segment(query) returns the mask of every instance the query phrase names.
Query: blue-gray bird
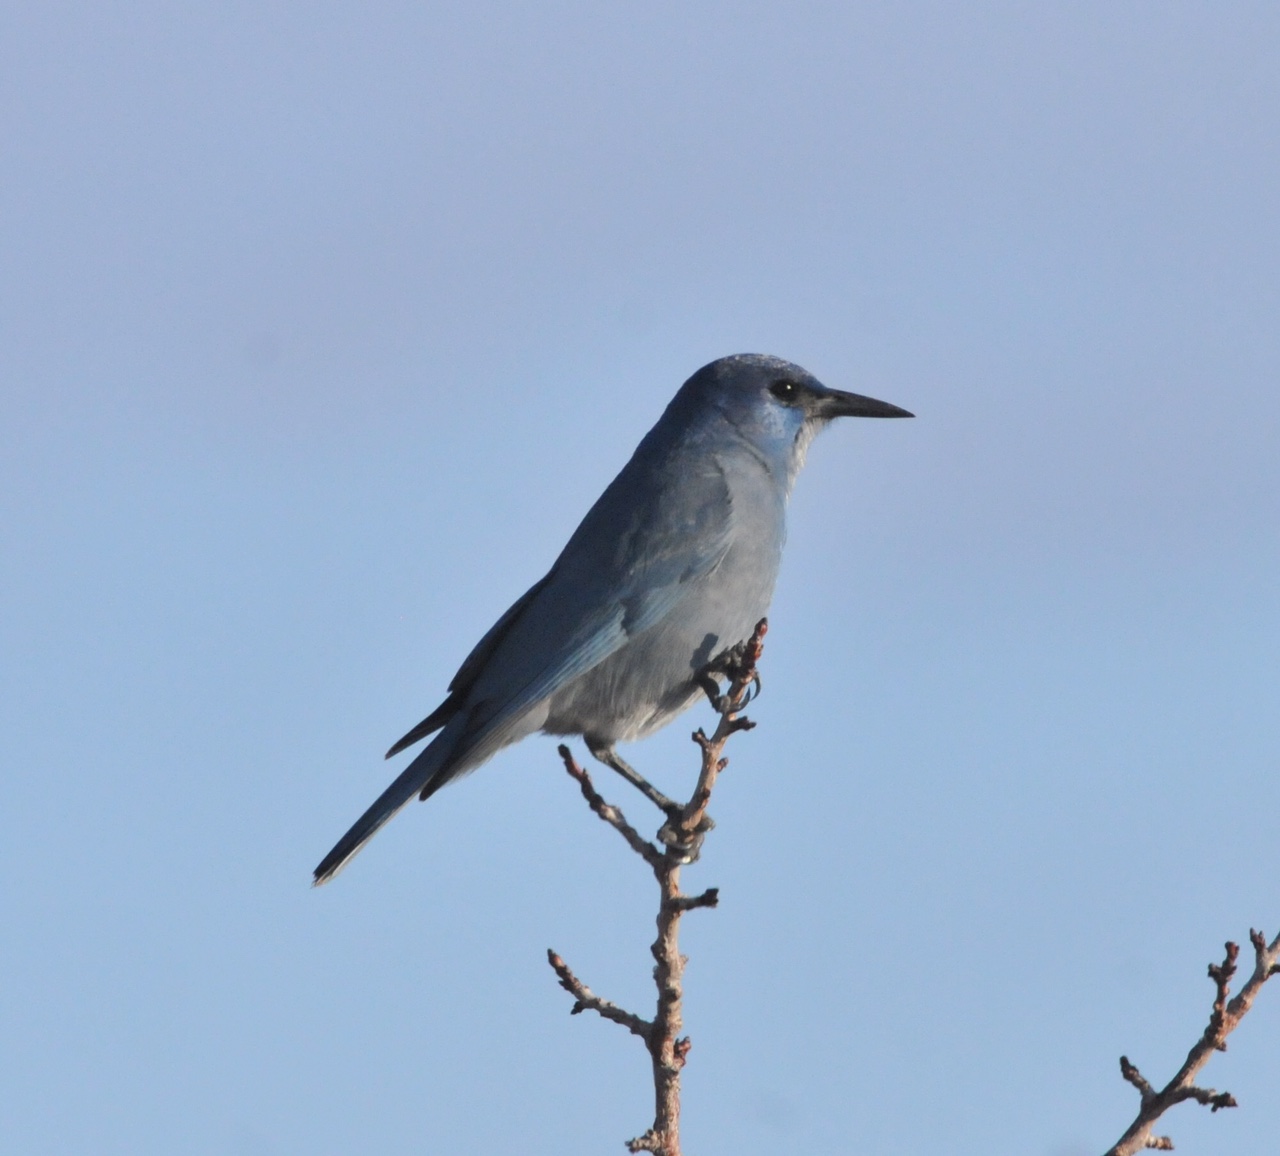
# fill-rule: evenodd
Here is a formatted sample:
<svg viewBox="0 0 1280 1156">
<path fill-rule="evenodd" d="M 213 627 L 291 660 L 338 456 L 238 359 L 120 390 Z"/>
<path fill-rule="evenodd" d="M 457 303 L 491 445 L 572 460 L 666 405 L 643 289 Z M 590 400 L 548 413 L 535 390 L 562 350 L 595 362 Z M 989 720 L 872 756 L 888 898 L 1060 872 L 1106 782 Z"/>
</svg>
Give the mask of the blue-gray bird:
<svg viewBox="0 0 1280 1156">
<path fill-rule="evenodd" d="M 440 706 L 391 747 L 387 758 L 439 731 L 315 869 L 315 884 L 330 880 L 384 824 L 415 796 L 423 799 L 533 732 L 582 736 L 592 755 L 626 776 L 663 808 L 671 804 L 617 757 L 615 744 L 640 738 L 664 726 L 703 693 L 707 663 L 749 636 L 771 601 L 784 541 L 786 501 L 814 436 L 836 417 L 911 417 L 906 410 L 867 397 L 831 389 L 791 362 L 765 355 L 735 355 L 708 364 L 687 380 L 625 466 L 587 514 L 549 571 L 504 613 L 465 659 Z"/>
</svg>

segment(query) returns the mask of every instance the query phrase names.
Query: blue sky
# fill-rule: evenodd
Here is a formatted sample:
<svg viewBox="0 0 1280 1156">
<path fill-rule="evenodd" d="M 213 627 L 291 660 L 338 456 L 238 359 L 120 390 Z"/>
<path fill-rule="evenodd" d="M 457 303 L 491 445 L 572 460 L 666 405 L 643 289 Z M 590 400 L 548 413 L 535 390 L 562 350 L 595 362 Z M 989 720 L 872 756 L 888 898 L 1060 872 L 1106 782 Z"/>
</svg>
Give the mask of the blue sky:
<svg viewBox="0 0 1280 1156">
<path fill-rule="evenodd" d="M 797 488 L 753 733 L 736 739 L 714 810 L 719 824 L 688 884 L 721 887 L 722 908 L 688 919 L 686 1141 L 690 1152 L 1080 1154 L 1107 1148 L 1137 1108 L 1116 1067 L 1122 1051 L 1162 1082 L 1201 1030 L 1212 995 L 1203 966 L 1253 925 L 1278 931 L 1280 504 L 1280 15 L 1271 4 L 255 4 L 11 4 L 0 16 L 0 718 L 5 737 L 0 952 L 0 1149 L 36 1153 L 615 1152 L 650 1119 L 642 1049 L 612 1025 L 573 1018 L 543 959 L 553 945 L 597 991 L 636 1007 L 646 1001 L 654 892 L 640 865 L 583 806 L 546 739 L 531 739 L 391 825 L 331 888 L 308 890 L 309 870 L 394 773 L 380 752 L 433 706 L 471 643 L 542 571 L 686 375 L 717 355 L 758 350 L 795 359 L 828 383 L 907 406 L 916 422 L 842 424 L 817 442 Z M 1263 1152 L 1275 1137 L 1280 994 L 1269 991 L 1206 1077 L 1242 1101 L 1238 1112 L 1177 1111 L 1167 1121 L 1181 1152 Z M 629 755 L 672 791 L 693 782 L 697 711 Z"/>
</svg>

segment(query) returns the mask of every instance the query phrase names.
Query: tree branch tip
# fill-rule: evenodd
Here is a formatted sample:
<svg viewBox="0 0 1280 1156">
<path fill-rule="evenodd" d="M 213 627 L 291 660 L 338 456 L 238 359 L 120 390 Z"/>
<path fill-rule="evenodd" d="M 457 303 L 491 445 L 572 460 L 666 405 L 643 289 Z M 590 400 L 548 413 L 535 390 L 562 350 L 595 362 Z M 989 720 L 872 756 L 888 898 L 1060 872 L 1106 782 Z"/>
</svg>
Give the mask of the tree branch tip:
<svg viewBox="0 0 1280 1156">
<path fill-rule="evenodd" d="M 577 763 L 570 748 L 566 744 L 561 744 L 556 748 L 568 774 L 580 783 L 589 782 L 589 777 L 585 769 Z"/>
<path fill-rule="evenodd" d="M 674 897 L 671 901 L 671 906 L 673 910 L 685 912 L 704 907 L 713 908 L 718 906 L 719 892 L 718 887 L 712 887 L 700 894 L 693 896 L 681 895 Z"/>
<path fill-rule="evenodd" d="M 1238 944 L 1228 941 L 1226 945 L 1226 953 L 1222 964 L 1210 963 L 1208 967 L 1208 975 L 1217 985 L 1219 989 L 1220 1000 L 1225 997 L 1229 983 L 1237 971 L 1236 961 L 1239 953 Z"/>
<path fill-rule="evenodd" d="M 1120 1066 L 1122 1078 L 1137 1089 L 1141 1098 L 1141 1102 L 1144 1107 L 1156 1096 L 1154 1088 L 1135 1065 L 1123 1054 L 1120 1058 Z"/>
<path fill-rule="evenodd" d="M 1161 1150 L 1169 1151 L 1174 1150 L 1174 1145 L 1170 1137 L 1166 1136 L 1150 1136 L 1145 1142 L 1144 1147 L 1148 1149 Z"/>
<path fill-rule="evenodd" d="M 1211 1089 L 1206 1089 L 1193 1085 L 1181 1090 L 1175 1098 L 1175 1102 L 1181 1102 L 1190 1099 L 1210 1108 L 1211 1112 L 1215 1112 L 1221 1109 L 1238 1107 L 1238 1103 L 1230 1092 L 1219 1093 Z"/>
<path fill-rule="evenodd" d="M 763 640 L 768 631 L 768 618 L 762 618 L 756 625 L 752 635 L 746 644 L 744 658 L 744 666 L 747 671 L 753 671 L 763 654 Z"/>
</svg>

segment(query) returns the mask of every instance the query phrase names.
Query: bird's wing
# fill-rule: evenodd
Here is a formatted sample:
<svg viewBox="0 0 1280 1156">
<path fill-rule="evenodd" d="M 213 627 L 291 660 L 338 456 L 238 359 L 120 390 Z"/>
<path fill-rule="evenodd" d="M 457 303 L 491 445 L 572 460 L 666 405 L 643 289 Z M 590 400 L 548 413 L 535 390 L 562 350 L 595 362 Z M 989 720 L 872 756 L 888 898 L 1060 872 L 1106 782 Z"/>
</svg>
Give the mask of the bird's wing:
<svg viewBox="0 0 1280 1156">
<path fill-rule="evenodd" d="M 463 662 L 448 687 L 450 693 L 464 693 L 515 622 L 541 590 L 553 579 L 554 569 L 536 583 L 515 602 L 482 637 Z"/>
<path fill-rule="evenodd" d="M 391 746 L 384 757 L 388 759 L 446 725 L 462 707 L 467 690 L 488 659 L 528 604 L 551 579 L 554 571 L 543 578 L 521 596 L 497 621 L 481 639 L 464 661 L 447 688 L 449 693 L 445 701 L 423 720 L 408 731 Z"/>
<path fill-rule="evenodd" d="M 517 600 L 474 647 L 451 681 L 445 702 L 392 746 L 388 758 L 440 728 L 463 711 L 468 717 L 453 749 L 462 752 L 610 656 L 632 638 L 660 622 L 689 591 L 691 584 L 717 567 L 730 546 L 733 500 L 723 471 L 713 458 L 704 458 L 693 468 L 637 476 L 624 470 L 592 508 L 548 574 Z"/>
<path fill-rule="evenodd" d="M 700 469 L 682 474 L 673 485 L 662 485 L 662 478 L 650 481 L 646 492 L 616 494 L 622 476 L 605 492 L 574 535 L 549 574 L 501 619 L 467 660 L 453 684 L 472 712 L 468 732 L 476 736 L 502 725 L 607 658 L 630 639 L 660 622 L 689 592 L 695 582 L 719 566 L 731 544 L 733 515 L 731 497 L 724 474 L 713 460 L 702 462 Z"/>
</svg>

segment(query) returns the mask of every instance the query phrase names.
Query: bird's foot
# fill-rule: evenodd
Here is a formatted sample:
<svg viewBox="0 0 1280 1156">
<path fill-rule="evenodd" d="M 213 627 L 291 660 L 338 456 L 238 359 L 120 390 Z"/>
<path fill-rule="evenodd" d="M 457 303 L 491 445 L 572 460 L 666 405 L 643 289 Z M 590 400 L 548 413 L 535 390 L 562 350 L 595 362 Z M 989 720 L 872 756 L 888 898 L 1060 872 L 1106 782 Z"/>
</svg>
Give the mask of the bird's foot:
<svg viewBox="0 0 1280 1156">
<path fill-rule="evenodd" d="M 708 668 L 701 671 L 695 676 L 695 681 L 704 692 L 713 710 L 723 715 L 726 703 L 726 698 L 721 692 L 720 684 Z"/>
<path fill-rule="evenodd" d="M 735 709 L 740 710 L 756 700 L 762 691 L 762 683 L 761 678 L 758 672 L 753 672 L 751 681 L 745 690 L 743 697 Z"/>
<path fill-rule="evenodd" d="M 697 827 L 692 831 L 685 830 L 682 824 L 683 810 L 679 809 L 677 814 L 670 816 L 668 822 L 657 832 L 657 839 L 666 848 L 668 853 L 682 865 L 688 865 L 698 860 L 702 846 L 708 833 L 714 828 L 715 824 L 711 817 L 704 814 Z"/>
<path fill-rule="evenodd" d="M 695 682 L 706 694 L 712 708 L 717 714 L 739 713 L 758 697 L 762 690 L 762 683 L 758 672 L 751 672 L 751 680 L 741 698 L 734 704 L 728 695 L 722 693 L 716 675 L 721 675 L 729 679 L 730 685 L 745 672 L 741 666 L 741 654 L 735 662 L 732 654 L 744 644 L 740 644 L 695 675 Z"/>
</svg>

